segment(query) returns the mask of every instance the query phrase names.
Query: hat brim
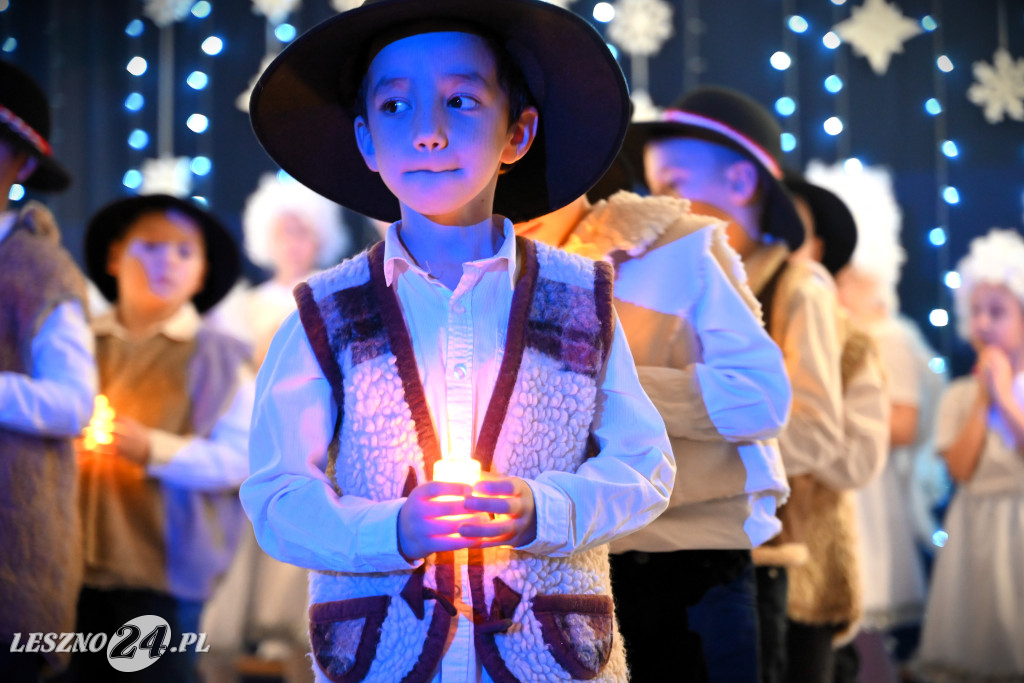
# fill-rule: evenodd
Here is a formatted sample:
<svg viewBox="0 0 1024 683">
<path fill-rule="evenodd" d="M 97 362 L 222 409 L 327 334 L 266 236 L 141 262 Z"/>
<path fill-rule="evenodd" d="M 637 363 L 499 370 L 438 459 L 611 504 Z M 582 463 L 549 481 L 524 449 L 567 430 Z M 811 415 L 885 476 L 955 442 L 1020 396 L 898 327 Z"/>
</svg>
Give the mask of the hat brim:
<svg viewBox="0 0 1024 683">
<path fill-rule="evenodd" d="M 831 274 L 835 275 L 850 261 L 857 244 L 857 229 L 854 217 L 844 202 L 836 195 L 827 189 L 808 182 L 800 176 L 788 173 L 783 180 L 791 193 L 804 198 L 810 209 L 815 223 L 814 232 L 823 241 L 822 263 Z"/>
<path fill-rule="evenodd" d="M 51 157 L 39 155 L 35 157 L 39 163 L 36 169 L 23 183 L 25 187 L 36 190 L 51 192 L 59 192 L 68 188 L 71 183 L 71 176 L 64 167 Z"/>
<path fill-rule="evenodd" d="M 669 137 L 690 137 L 705 140 L 737 151 L 757 166 L 764 181 L 764 211 L 761 228 L 763 233 L 785 241 L 792 252 L 803 244 L 805 237 L 804 227 L 789 192 L 781 180 L 758 159 L 733 140 L 713 130 L 693 125 L 667 121 L 636 122 L 629 127 L 623 146 L 623 153 L 634 167 L 642 169 L 644 148 L 649 141 Z"/>
<path fill-rule="evenodd" d="M 269 155 L 281 168 L 313 190 L 354 211 L 388 222 L 400 218 L 399 203 L 377 174 L 367 169 L 356 144 L 350 100 L 366 68 L 365 60 L 374 38 L 399 25 L 414 22 L 451 20 L 479 26 L 501 44 L 519 66 L 541 114 L 536 141 L 521 161 L 499 178 L 493 211 L 517 222 L 542 216 L 579 198 L 600 179 L 617 154 L 629 121 L 630 102 L 622 71 L 599 34 L 581 17 L 541 0 L 384 0 L 352 9 L 312 28 L 283 50 L 260 77 L 249 102 L 253 131 Z"/>
<path fill-rule="evenodd" d="M 167 195 L 141 195 L 115 201 L 100 209 L 90 220 L 85 231 L 85 265 L 89 276 L 106 299 L 114 303 L 118 296 L 117 279 L 107 272 L 109 250 L 113 241 L 124 234 L 124 230 L 139 217 L 149 212 L 173 210 L 189 216 L 201 229 L 204 239 L 207 266 L 204 287 L 191 299 L 200 313 L 209 310 L 227 294 L 237 281 L 241 267 L 239 250 L 228 230 L 215 216 L 188 201 Z"/>
</svg>

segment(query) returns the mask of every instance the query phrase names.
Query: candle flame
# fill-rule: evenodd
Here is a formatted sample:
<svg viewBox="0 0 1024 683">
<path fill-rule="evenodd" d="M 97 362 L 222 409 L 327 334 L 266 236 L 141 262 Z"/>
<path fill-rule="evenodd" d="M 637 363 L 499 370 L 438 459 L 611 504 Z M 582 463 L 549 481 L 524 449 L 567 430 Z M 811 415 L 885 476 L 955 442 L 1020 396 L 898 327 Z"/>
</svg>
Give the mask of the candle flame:
<svg viewBox="0 0 1024 683">
<path fill-rule="evenodd" d="M 113 443 L 113 436 L 115 411 L 114 411 L 105 395 L 100 394 L 96 396 L 94 403 L 94 411 L 89 423 L 86 427 L 83 434 L 85 450 L 93 450 L 99 445 L 108 445 Z"/>
</svg>

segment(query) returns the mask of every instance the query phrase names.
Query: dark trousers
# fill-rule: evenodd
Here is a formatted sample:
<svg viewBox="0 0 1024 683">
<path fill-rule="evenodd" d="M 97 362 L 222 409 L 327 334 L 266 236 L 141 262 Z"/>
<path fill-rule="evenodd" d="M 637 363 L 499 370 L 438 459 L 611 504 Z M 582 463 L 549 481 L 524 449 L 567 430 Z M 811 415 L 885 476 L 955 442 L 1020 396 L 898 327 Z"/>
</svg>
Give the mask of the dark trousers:
<svg viewBox="0 0 1024 683">
<path fill-rule="evenodd" d="M 761 680 L 765 683 L 781 683 L 785 680 L 787 664 L 787 612 L 788 578 L 785 567 L 765 566 L 758 566 L 756 570 L 757 586 L 757 598 L 760 639 Z"/>
<path fill-rule="evenodd" d="M 39 653 L 17 652 L 11 652 L 13 640 L 0 640 L 0 683 L 38 683 L 41 679 L 40 671 L 44 662 Z M 20 644 L 23 648 L 28 634 L 22 633 Z"/>
<path fill-rule="evenodd" d="M 731 581 L 711 587 L 697 603 L 688 610 L 691 630 L 699 634 L 710 681 L 757 683 L 759 679 L 759 634 L 755 570 L 753 563 L 749 562 L 740 575 Z"/>
<path fill-rule="evenodd" d="M 197 683 L 198 677 L 193 652 L 177 653 L 165 652 L 143 670 L 131 673 L 119 672 L 111 666 L 107 658 L 109 639 L 127 622 L 139 616 L 156 615 L 166 620 L 170 628 L 169 646 L 178 645 L 182 632 L 195 632 L 199 620 L 193 616 L 195 602 L 180 601 L 167 594 L 148 590 L 104 590 L 84 588 L 79 596 L 76 631 L 83 633 L 107 633 L 108 647 L 99 652 L 73 653 L 69 669 L 57 679 L 61 683 L 125 682 L 142 681 L 149 683 Z M 183 623 L 182 614 L 189 614 L 185 618 Z"/>
<path fill-rule="evenodd" d="M 833 638 L 837 627 L 828 625 L 811 625 L 789 620 L 787 642 L 788 652 L 786 678 L 791 683 L 832 683 L 834 679 L 835 659 L 835 651 L 833 647 Z"/>
<path fill-rule="evenodd" d="M 663 553 L 629 552 L 611 556 L 611 578 L 619 628 L 624 640 L 631 681 L 638 683 L 672 681 L 702 683 L 710 680 L 700 634 L 693 629 L 689 620 L 688 609 L 696 605 L 710 588 L 734 580 L 749 562 L 749 551 L 678 551 Z"/>
</svg>

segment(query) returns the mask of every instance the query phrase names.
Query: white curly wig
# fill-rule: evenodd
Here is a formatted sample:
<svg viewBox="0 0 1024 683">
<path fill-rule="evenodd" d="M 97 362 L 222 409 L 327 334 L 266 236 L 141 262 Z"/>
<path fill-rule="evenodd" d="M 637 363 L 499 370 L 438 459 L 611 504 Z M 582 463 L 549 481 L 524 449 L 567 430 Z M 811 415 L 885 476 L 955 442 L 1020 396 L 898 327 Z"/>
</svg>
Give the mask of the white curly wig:
<svg viewBox="0 0 1024 683">
<path fill-rule="evenodd" d="M 897 288 L 906 254 L 900 242 L 902 212 L 896 200 L 890 172 L 885 167 L 854 165 L 837 163 L 830 166 L 813 159 L 808 165 L 805 175 L 808 181 L 833 192 L 847 205 L 854 217 L 858 234 L 856 247 L 850 261 L 852 267 L 874 277 L 880 284 L 882 301 L 888 313 L 896 313 L 899 308 Z"/>
<path fill-rule="evenodd" d="M 954 290 L 954 306 L 957 319 L 957 331 L 962 338 L 969 341 L 970 301 L 971 291 L 977 284 L 982 283 L 1005 286 L 1024 307 L 1024 237 L 1014 230 L 993 228 L 986 235 L 975 238 L 970 242 L 968 254 L 956 264 L 961 280 L 960 287 Z"/>
<path fill-rule="evenodd" d="M 313 229 L 319 239 L 320 247 L 316 266 L 323 268 L 335 265 L 350 245 L 350 232 L 343 222 L 340 206 L 290 178 L 280 179 L 277 174 L 267 173 L 262 176 L 258 187 L 247 199 L 242 217 L 246 253 L 252 262 L 263 268 L 273 268 L 271 230 L 275 218 L 285 213 L 293 214 Z"/>
</svg>

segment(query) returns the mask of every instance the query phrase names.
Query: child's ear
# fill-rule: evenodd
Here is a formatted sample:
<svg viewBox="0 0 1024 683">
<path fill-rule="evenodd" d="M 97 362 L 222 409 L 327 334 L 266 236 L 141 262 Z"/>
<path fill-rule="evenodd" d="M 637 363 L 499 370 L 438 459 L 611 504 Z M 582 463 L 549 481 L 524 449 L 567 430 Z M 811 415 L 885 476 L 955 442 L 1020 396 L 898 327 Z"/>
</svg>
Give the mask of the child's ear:
<svg viewBox="0 0 1024 683">
<path fill-rule="evenodd" d="M 371 171 L 375 172 L 379 171 L 376 160 L 375 150 L 368 124 L 362 116 L 356 116 L 354 123 L 355 133 L 357 145 L 366 165 Z"/>
<path fill-rule="evenodd" d="M 511 136 L 502 154 L 501 161 L 505 164 L 513 164 L 523 157 L 529 150 L 536 136 L 539 118 L 539 113 L 535 107 L 525 107 L 518 120 L 510 128 Z"/>
<path fill-rule="evenodd" d="M 736 206 L 744 206 L 748 205 L 757 199 L 760 180 L 757 167 L 750 161 L 742 160 L 729 165 L 725 172 L 726 178 L 730 191 L 731 198 Z"/>
</svg>

